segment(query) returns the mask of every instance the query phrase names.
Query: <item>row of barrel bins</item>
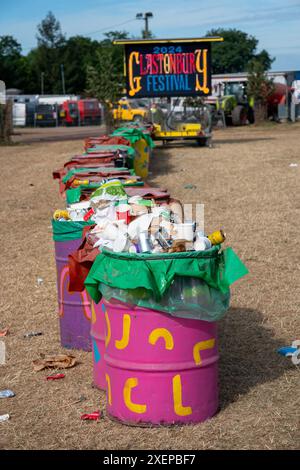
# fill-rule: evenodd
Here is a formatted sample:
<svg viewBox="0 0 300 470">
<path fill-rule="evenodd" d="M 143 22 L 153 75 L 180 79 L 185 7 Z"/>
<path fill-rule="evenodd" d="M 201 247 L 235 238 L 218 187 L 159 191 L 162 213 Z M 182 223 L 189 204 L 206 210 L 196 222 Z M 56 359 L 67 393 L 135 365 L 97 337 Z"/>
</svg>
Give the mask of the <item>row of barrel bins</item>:
<svg viewBox="0 0 300 470">
<path fill-rule="evenodd" d="M 90 300 L 86 291 L 80 292 L 70 292 L 68 287 L 69 281 L 68 255 L 77 250 L 83 240 L 80 238 L 67 241 L 55 241 L 55 252 L 57 272 L 57 285 L 61 343 L 63 347 L 88 351 L 92 351 L 93 371 L 93 380 L 95 387 L 106 392 L 107 415 L 125 424 L 141 425 L 146 426 L 198 423 L 212 417 L 218 411 L 218 346 L 216 322 L 210 322 L 173 317 L 165 313 L 129 305 L 111 300 L 103 299 L 97 304 Z"/>
</svg>

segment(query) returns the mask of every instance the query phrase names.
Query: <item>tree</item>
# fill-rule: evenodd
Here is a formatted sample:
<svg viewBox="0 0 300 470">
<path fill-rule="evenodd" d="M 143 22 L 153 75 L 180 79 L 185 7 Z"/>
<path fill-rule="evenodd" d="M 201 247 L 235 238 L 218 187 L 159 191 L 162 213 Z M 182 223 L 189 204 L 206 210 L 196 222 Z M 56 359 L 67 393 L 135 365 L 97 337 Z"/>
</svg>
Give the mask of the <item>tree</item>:
<svg viewBox="0 0 300 470">
<path fill-rule="evenodd" d="M 253 60 L 255 60 L 262 65 L 262 66 L 265 71 L 269 70 L 275 58 L 271 58 L 268 52 L 264 49 L 260 52 L 261 53 L 256 54 Z"/>
<path fill-rule="evenodd" d="M 111 106 L 119 100 L 122 95 L 123 85 L 123 77 L 115 67 L 112 48 L 108 47 L 102 47 L 101 51 L 97 51 L 97 62 L 95 66 L 89 65 L 87 68 L 87 87 L 86 92 L 87 94 L 96 98 L 100 101 L 104 109 L 104 116 L 108 133 L 110 133 L 113 126 L 113 121 L 111 109 Z"/>
<path fill-rule="evenodd" d="M 55 17 L 53 13 L 49 11 L 46 16 L 41 22 L 38 26 L 38 34 L 36 35 L 38 43 L 38 46 L 44 46 L 48 48 L 53 48 L 58 47 L 64 44 L 65 38 L 62 33 L 60 23 Z"/>
<path fill-rule="evenodd" d="M 103 35 L 107 38 L 102 41 L 103 46 L 104 45 L 112 45 L 113 41 L 117 40 L 126 39 L 128 38 L 129 33 L 125 31 L 110 31 L 106 33 Z"/>
<path fill-rule="evenodd" d="M 21 46 L 16 39 L 9 35 L 0 36 L 0 79 L 4 81 L 6 85 L 6 88 L 23 88 L 26 82 L 26 60 L 21 54 Z"/>
<path fill-rule="evenodd" d="M 12 112 L 13 104 L 12 100 L 7 100 L 5 104 L 0 103 L 0 144 L 7 144 L 11 143 L 11 135 L 13 130 L 12 127 Z"/>
<path fill-rule="evenodd" d="M 86 76 L 87 66 L 95 64 L 95 52 L 101 47 L 99 42 L 82 36 L 75 36 L 68 39 L 63 47 L 62 56 L 62 63 L 64 64 L 66 91 L 69 93 L 82 94 L 87 87 Z"/>
<path fill-rule="evenodd" d="M 227 29 L 219 28 L 208 31 L 206 36 L 220 36 L 224 38 L 224 42 L 220 42 L 212 43 L 212 72 L 215 74 L 244 72 L 247 68 L 250 61 L 254 59 L 262 63 L 265 68 L 269 69 L 274 59 L 270 57 L 269 53 L 265 50 L 257 53 L 258 40 L 254 37 L 242 31 L 235 29 Z"/>
<path fill-rule="evenodd" d="M 111 31 L 105 34 L 105 39 L 100 43 L 100 47 L 95 54 L 96 60 L 95 64 L 87 66 L 87 86 L 86 93 L 98 99 L 101 103 L 104 109 L 104 116 L 108 134 L 113 126 L 113 119 L 111 110 L 111 106 L 116 103 L 122 96 L 125 83 L 124 77 L 123 50 L 122 46 L 113 45 L 113 41 L 117 39 L 127 39 L 128 33 L 124 31 Z"/>
<path fill-rule="evenodd" d="M 34 82 L 35 92 L 40 91 L 41 75 L 43 72 L 44 80 L 44 93 L 62 93 L 61 70 L 61 65 L 63 62 L 63 53 L 65 42 L 65 38 L 61 31 L 60 23 L 56 19 L 50 11 L 38 26 L 38 33 L 37 35 L 38 47 L 29 53 L 30 72 L 31 80 Z"/>
<path fill-rule="evenodd" d="M 113 64 L 114 64 L 116 75 L 119 81 L 124 82 L 123 78 L 124 74 L 124 51 L 123 46 L 114 45 L 112 41 L 123 39 L 128 39 L 129 33 L 125 31 L 111 31 L 105 34 L 105 40 L 101 41 L 101 45 L 107 48 L 110 48 L 111 52 L 111 59 Z"/>
<path fill-rule="evenodd" d="M 274 91 L 274 85 L 272 80 L 268 79 L 264 65 L 258 59 L 253 59 L 248 66 L 248 71 L 247 94 L 254 100 L 254 104 L 255 122 L 257 123 L 262 121 L 267 118 L 267 108 L 268 100 Z"/>
</svg>

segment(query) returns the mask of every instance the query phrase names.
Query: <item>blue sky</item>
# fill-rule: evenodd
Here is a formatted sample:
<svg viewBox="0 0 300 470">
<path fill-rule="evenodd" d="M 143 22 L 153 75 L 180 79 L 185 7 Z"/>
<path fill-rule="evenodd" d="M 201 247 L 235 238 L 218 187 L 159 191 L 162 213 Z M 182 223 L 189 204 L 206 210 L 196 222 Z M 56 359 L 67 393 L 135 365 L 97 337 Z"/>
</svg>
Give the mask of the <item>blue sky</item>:
<svg viewBox="0 0 300 470">
<path fill-rule="evenodd" d="M 276 56 L 276 60 L 272 66 L 273 70 L 300 70 L 300 0 L 216 0 L 212 1 L 196 0 L 147 0 L 29 0 L 0 0 L 0 35 L 9 34 L 13 35 L 21 44 L 25 54 L 36 45 L 36 26 L 50 9 L 59 20 L 63 31 L 67 37 L 78 34 L 89 36 L 94 39 L 102 39 L 104 31 L 113 30 L 126 30 L 132 35 L 139 35 L 144 23 L 135 19 L 136 13 L 152 11 L 154 17 L 150 21 L 150 28 L 157 37 L 194 37 L 204 35 L 209 29 L 219 27 L 240 29 L 256 37 L 259 41 L 259 49 L 266 48 L 272 56 Z"/>
</svg>

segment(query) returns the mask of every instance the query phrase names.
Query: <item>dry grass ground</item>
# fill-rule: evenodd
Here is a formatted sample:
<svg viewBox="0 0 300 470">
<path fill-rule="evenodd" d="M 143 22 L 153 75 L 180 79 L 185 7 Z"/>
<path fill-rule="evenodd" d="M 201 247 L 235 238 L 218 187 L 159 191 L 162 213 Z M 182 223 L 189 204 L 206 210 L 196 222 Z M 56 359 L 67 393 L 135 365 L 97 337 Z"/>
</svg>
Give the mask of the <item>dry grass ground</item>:
<svg viewBox="0 0 300 470">
<path fill-rule="evenodd" d="M 46 372 L 33 373 L 31 362 L 42 353 L 64 352 L 60 346 L 57 314 L 55 266 L 50 221 L 53 209 L 64 206 L 58 195 L 57 182 L 52 180 L 51 172 L 83 147 L 81 140 L 60 142 L 21 144 L 0 149 L 1 173 L 1 307 L 0 328 L 10 326 L 10 335 L 6 337 L 7 361 L 5 366 L 0 366 L 0 389 L 12 388 L 17 397 L 0 400 L 0 414 L 9 413 L 12 419 L 0 425 L 1 448 L 14 449 L 299 449 L 299 390 L 300 368 L 294 367 L 289 359 L 277 355 L 276 349 L 300 337 L 299 301 L 300 297 L 299 266 L 300 201 L 299 196 L 300 166 L 300 124 L 224 130 L 215 133 L 214 149 L 204 149 L 191 145 L 158 146 L 153 155 L 151 181 L 157 185 L 168 187 L 174 196 L 186 202 L 204 202 L 206 226 L 208 231 L 224 226 L 228 235 L 228 241 L 248 266 L 251 273 L 232 288 L 232 307 L 220 324 L 220 412 L 211 420 L 195 426 L 150 429 L 130 428 L 104 418 L 98 422 L 81 422 L 81 413 L 105 408 L 105 394 L 91 387 L 92 357 L 90 353 L 74 351 L 81 364 L 67 371 L 64 381 L 46 382 Z M 25 340 L 23 333 L 42 330 L 44 335 Z M 191 182 L 197 189 L 184 189 Z M 37 277 L 43 278 L 43 284 L 37 285 Z M 298 167 L 290 167 L 289 163 L 298 163 Z"/>
</svg>

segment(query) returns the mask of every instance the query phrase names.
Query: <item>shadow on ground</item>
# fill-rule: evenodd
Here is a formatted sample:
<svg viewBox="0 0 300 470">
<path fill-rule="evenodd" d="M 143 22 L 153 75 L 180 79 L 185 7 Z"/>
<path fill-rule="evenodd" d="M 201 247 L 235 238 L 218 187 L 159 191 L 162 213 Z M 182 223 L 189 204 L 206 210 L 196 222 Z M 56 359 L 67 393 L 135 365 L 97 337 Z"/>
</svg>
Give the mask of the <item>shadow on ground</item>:
<svg viewBox="0 0 300 470">
<path fill-rule="evenodd" d="M 262 323 L 263 317 L 262 313 L 256 310 L 244 308 L 230 308 L 226 316 L 219 324 L 220 356 L 220 386 L 221 408 L 225 408 L 229 404 L 237 400 L 240 395 L 244 395 L 257 385 L 272 381 L 280 377 L 289 367 L 285 359 L 280 357 L 277 352 L 277 349 L 285 345 L 285 340 L 275 339 L 271 330 L 266 328 Z"/>
</svg>

